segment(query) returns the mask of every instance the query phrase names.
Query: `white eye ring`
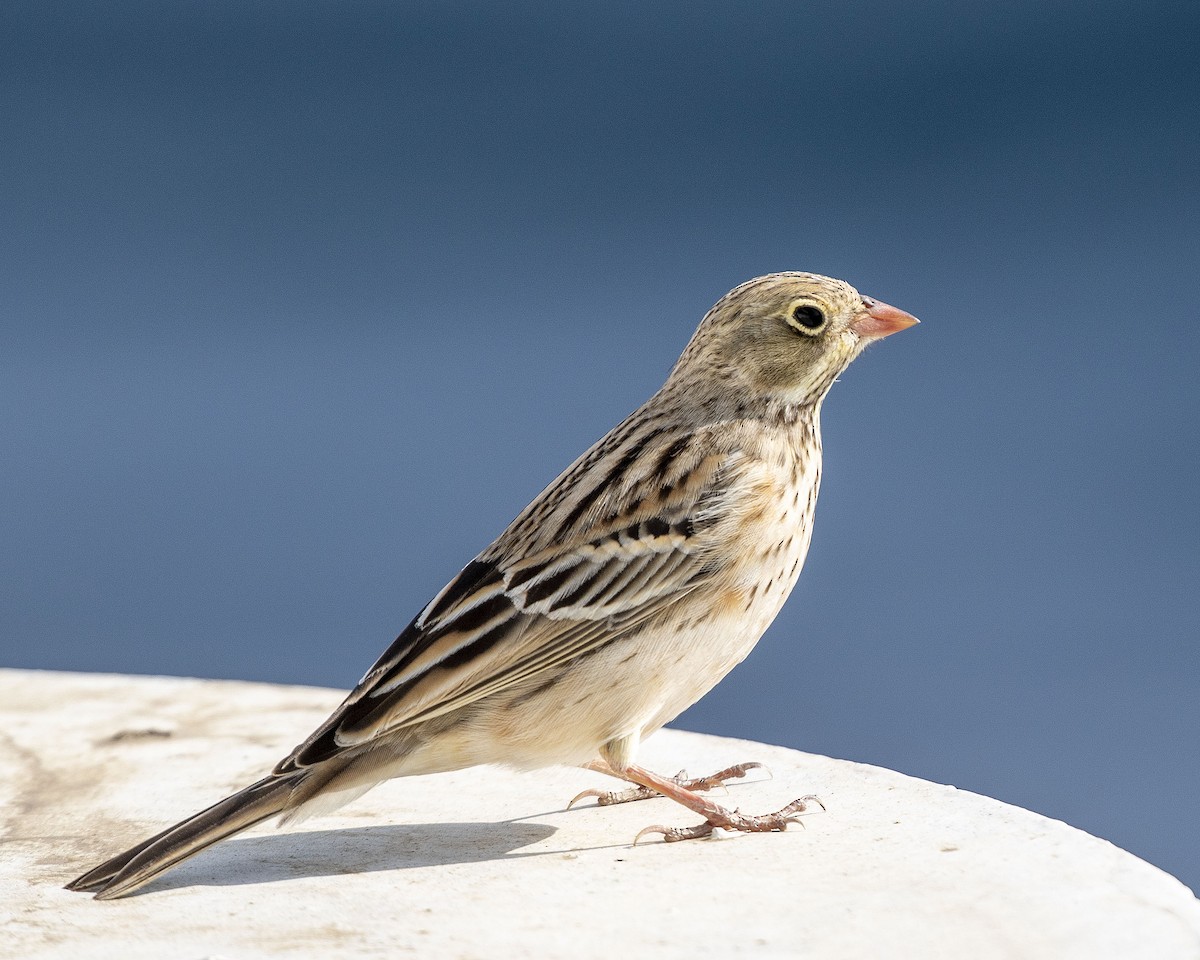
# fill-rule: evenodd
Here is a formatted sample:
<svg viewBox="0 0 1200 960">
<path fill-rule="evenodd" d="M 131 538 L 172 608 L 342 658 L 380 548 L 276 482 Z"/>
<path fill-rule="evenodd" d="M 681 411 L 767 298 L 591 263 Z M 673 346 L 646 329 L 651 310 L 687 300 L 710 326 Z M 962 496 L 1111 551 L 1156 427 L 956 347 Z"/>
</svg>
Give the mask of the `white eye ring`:
<svg viewBox="0 0 1200 960">
<path fill-rule="evenodd" d="M 826 314 L 821 308 L 806 302 L 801 302 L 793 305 L 785 318 L 788 325 L 802 334 L 809 336 L 817 335 L 825 326 L 827 322 Z"/>
</svg>

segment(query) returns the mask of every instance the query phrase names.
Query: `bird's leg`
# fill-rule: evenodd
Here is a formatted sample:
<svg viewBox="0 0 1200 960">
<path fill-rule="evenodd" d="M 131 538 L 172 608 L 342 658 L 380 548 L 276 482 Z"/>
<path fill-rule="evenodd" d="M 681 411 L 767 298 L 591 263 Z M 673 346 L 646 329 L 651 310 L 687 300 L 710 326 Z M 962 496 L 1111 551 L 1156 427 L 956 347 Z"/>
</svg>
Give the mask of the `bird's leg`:
<svg viewBox="0 0 1200 960">
<path fill-rule="evenodd" d="M 642 829 L 634 840 L 635 844 L 648 833 L 661 833 L 666 842 L 670 842 L 708 836 L 717 828 L 741 832 L 765 832 L 786 830 L 789 823 L 799 822 L 800 814 L 806 811 L 810 801 L 825 809 L 819 799 L 811 795 L 799 798 L 775 813 L 758 816 L 745 815 L 736 810 L 729 810 L 680 785 L 669 778 L 662 777 L 636 765 L 629 765 L 622 773 L 624 778 L 675 801 L 704 817 L 706 821 L 694 827 L 677 828 L 655 825 Z"/>
<path fill-rule="evenodd" d="M 706 777 L 688 778 L 686 772 L 682 770 L 674 776 L 666 779 L 677 786 L 691 792 L 699 792 L 726 786 L 727 781 L 744 777 L 750 769 L 766 769 L 760 762 L 746 762 L 733 765 Z M 630 789 L 619 791 L 605 791 L 593 788 L 581 792 L 570 801 L 568 809 L 584 798 L 595 797 L 599 806 L 611 805 L 663 796 L 658 790 L 639 784 Z M 594 760 L 584 764 L 584 768 L 636 784 L 629 776 L 616 770 L 603 760 Z"/>
<path fill-rule="evenodd" d="M 588 797 L 596 797 L 598 805 L 604 806 L 636 801 L 661 796 L 657 791 L 640 785 L 636 785 L 629 789 L 618 791 L 606 791 L 595 788 L 585 790 L 576 795 L 567 805 L 568 810 L 581 800 Z M 583 768 L 632 783 L 630 779 L 602 759 L 596 759 L 583 764 Z M 672 780 L 679 783 L 686 775 L 685 771 L 680 771 Z"/>
</svg>

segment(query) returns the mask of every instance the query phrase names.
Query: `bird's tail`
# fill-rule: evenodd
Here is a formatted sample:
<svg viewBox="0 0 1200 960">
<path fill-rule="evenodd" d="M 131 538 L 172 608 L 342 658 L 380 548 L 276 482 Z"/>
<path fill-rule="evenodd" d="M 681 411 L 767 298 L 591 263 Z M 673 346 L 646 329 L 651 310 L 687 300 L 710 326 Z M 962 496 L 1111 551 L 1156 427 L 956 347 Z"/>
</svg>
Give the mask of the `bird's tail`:
<svg viewBox="0 0 1200 960">
<path fill-rule="evenodd" d="M 167 869 L 192 856 L 215 842 L 244 830 L 285 810 L 297 785 L 297 776 L 273 775 L 259 781 L 92 869 L 67 885 L 68 890 L 95 892 L 96 899 L 112 899 L 128 894 Z"/>
</svg>

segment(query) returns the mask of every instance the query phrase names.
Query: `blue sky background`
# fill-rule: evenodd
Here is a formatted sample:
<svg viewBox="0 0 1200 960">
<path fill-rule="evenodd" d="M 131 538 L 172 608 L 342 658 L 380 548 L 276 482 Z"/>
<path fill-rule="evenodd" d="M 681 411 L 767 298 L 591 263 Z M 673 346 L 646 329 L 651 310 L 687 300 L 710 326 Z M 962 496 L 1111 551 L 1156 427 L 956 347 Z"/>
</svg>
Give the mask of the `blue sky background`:
<svg viewBox="0 0 1200 960">
<path fill-rule="evenodd" d="M 1200 473 L 1197 297 L 1200 7 L 1188 2 L 805 3 L 31 3 L 9 0 L 0 14 L 0 665 L 175 674 L 349 686 L 428 598 L 576 454 L 656 389 L 704 311 L 731 286 L 769 270 L 804 269 L 839 276 L 925 321 L 865 354 L 834 389 L 824 410 L 826 476 L 809 564 L 791 601 L 751 659 L 678 723 L 878 764 L 1016 802 L 1108 838 L 1200 887 L 1200 836 L 1194 828 L 1200 731 Z"/>
</svg>

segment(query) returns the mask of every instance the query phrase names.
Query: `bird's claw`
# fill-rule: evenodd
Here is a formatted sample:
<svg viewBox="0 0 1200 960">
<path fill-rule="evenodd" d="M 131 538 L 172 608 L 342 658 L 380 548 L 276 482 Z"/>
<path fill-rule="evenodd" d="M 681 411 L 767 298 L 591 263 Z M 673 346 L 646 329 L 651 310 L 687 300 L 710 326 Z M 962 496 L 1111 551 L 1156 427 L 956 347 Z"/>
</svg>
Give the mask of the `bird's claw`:
<svg viewBox="0 0 1200 960">
<path fill-rule="evenodd" d="M 599 806 L 611 805 L 641 800 L 659 796 L 657 792 L 645 787 L 639 786 L 619 791 L 605 791 L 594 788 L 585 790 L 576 795 L 566 806 L 569 811 L 579 801 L 588 797 L 595 797 Z"/>
<path fill-rule="evenodd" d="M 717 826 L 708 820 L 693 827 L 669 827 L 659 824 L 649 826 L 638 832 L 631 845 L 635 846 L 648 834 L 661 834 L 664 842 L 669 843 L 689 839 L 700 838 L 711 835 Z"/>
<path fill-rule="evenodd" d="M 606 791 L 595 788 L 585 790 L 576 795 L 568 804 L 566 809 L 570 810 L 578 801 L 587 797 L 595 797 L 599 806 L 605 806 L 637 801 L 662 796 L 656 791 L 647 787 L 635 785 L 634 787 L 618 791 Z M 683 769 L 669 779 L 676 784 L 685 785 L 691 782 L 687 780 L 687 771 Z"/>
<path fill-rule="evenodd" d="M 726 781 L 745 777 L 750 770 L 760 769 L 764 771 L 768 779 L 772 779 L 771 771 L 760 762 L 751 761 L 733 765 L 706 777 L 691 779 L 680 779 L 685 776 L 682 772 L 673 779 L 678 785 L 694 792 L 700 792 L 726 786 Z"/>
<path fill-rule="evenodd" d="M 774 813 L 756 816 L 741 814 L 738 810 L 728 811 L 720 808 L 705 821 L 693 827 L 667 827 L 663 825 L 652 825 L 641 830 L 633 840 L 634 846 L 648 834 L 661 834 L 664 842 L 668 843 L 711 836 L 718 829 L 741 833 L 760 832 L 784 832 L 791 823 L 803 824 L 800 815 L 806 812 L 810 803 L 814 803 L 824 811 L 824 805 L 816 795 L 807 795 L 796 800 Z"/>
</svg>

